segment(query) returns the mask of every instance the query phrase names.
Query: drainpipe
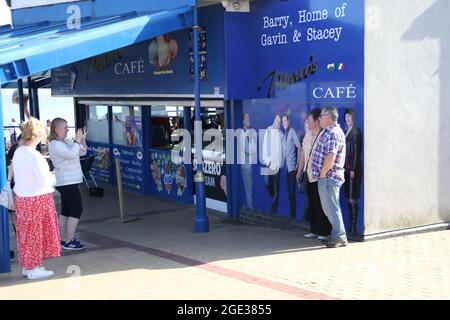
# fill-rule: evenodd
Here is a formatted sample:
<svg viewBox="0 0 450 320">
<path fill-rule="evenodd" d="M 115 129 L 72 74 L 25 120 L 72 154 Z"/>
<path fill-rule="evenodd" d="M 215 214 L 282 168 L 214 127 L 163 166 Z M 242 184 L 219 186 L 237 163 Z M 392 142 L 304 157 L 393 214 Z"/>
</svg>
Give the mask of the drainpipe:
<svg viewBox="0 0 450 320">
<path fill-rule="evenodd" d="M 25 120 L 25 111 L 24 113 L 25 108 L 23 90 L 23 81 L 22 79 L 18 79 L 18 87 L 19 99 L 20 117 L 20 121 L 22 124 Z"/>
<path fill-rule="evenodd" d="M 11 272 L 10 261 L 9 225 L 8 210 L 2 206 L 0 206 L 0 247 L 0 273 Z M 3 115 L 2 102 L 1 89 L 0 90 L 0 151 L 0 186 L 2 190 L 6 184 L 6 165 L 4 136 Z"/>
<path fill-rule="evenodd" d="M 195 79 L 194 83 L 195 103 L 195 138 L 194 136 L 197 164 L 197 172 L 195 175 L 194 180 L 196 188 L 196 217 L 194 218 L 195 230 L 196 233 L 202 233 L 209 232 L 209 222 L 206 213 L 205 184 L 205 177 L 202 168 L 203 163 L 202 150 L 202 126 L 200 104 L 200 83 L 199 60 L 199 48 L 198 44 L 199 38 L 198 11 L 198 2 L 197 0 L 194 9 L 194 24 L 193 28 L 194 42 L 193 40 Z"/>
</svg>

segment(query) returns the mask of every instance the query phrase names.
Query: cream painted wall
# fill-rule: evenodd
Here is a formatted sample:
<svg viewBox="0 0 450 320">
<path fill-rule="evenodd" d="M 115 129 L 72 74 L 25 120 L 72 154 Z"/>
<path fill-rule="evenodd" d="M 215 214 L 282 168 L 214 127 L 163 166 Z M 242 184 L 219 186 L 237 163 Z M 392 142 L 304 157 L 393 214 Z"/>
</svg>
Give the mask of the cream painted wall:
<svg viewBox="0 0 450 320">
<path fill-rule="evenodd" d="M 387 231 L 426 225 L 450 220 L 450 52 L 450 0 L 366 0 L 365 64 L 365 231 L 366 235 Z"/>
</svg>

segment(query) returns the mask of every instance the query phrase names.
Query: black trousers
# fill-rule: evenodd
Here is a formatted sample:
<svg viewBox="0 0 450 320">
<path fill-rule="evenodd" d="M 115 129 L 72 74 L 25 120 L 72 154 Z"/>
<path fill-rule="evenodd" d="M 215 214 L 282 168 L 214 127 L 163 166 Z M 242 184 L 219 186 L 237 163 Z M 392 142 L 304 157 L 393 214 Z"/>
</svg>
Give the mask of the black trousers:
<svg viewBox="0 0 450 320">
<path fill-rule="evenodd" d="M 278 208 L 279 201 L 280 179 L 280 171 L 278 170 L 276 174 L 264 176 L 266 188 L 268 192 L 272 199 L 271 212 L 272 213 L 276 213 Z"/>
<path fill-rule="evenodd" d="M 82 205 L 81 193 L 80 192 L 77 184 L 72 184 L 74 185 L 59 186 L 55 188 L 60 192 L 61 196 L 61 215 L 68 217 L 78 218 L 79 219 L 83 210 Z"/>
<path fill-rule="evenodd" d="M 287 173 L 287 183 L 288 195 L 290 207 L 290 212 L 291 218 L 296 218 L 296 170 Z"/>
<path fill-rule="evenodd" d="M 308 203 L 309 207 L 311 224 L 310 223 L 311 229 L 311 233 L 317 234 L 321 236 L 330 236 L 332 227 L 322 208 L 319 195 L 318 188 L 318 182 L 313 183 L 308 183 L 307 193 L 308 197 Z"/>
</svg>

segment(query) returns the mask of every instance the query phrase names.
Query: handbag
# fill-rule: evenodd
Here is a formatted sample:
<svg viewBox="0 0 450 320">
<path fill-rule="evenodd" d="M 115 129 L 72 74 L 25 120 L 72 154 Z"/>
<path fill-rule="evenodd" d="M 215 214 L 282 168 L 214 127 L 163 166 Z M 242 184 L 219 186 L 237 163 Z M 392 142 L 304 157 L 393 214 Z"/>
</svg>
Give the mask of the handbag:
<svg viewBox="0 0 450 320">
<path fill-rule="evenodd" d="M 5 186 L 2 190 L 0 194 L 0 205 L 1 205 L 11 211 L 15 211 L 15 205 L 13 192 L 10 186 L 10 181 L 12 177 L 12 163 L 9 169 L 8 176 L 8 180 Z"/>
<path fill-rule="evenodd" d="M 298 189 L 300 193 L 304 193 L 307 191 L 308 181 L 307 176 L 307 172 L 304 170 L 303 170 L 298 181 Z"/>
<path fill-rule="evenodd" d="M 0 197 L 0 205 L 1 205 L 11 211 L 15 211 L 15 204 L 14 199 L 13 192 L 9 184 L 8 182 L 1 192 Z"/>
</svg>

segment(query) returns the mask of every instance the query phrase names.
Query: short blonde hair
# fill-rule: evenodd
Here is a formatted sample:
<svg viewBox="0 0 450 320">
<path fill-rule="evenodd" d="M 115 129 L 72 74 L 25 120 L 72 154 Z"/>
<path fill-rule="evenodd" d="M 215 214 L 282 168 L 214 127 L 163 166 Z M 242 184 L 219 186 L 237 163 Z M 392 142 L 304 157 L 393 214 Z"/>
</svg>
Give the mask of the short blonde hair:
<svg viewBox="0 0 450 320">
<path fill-rule="evenodd" d="M 43 126 L 38 119 L 34 118 L 30 118 L 30 119 L 22 124 L 22 139 L 25 141 L 31 141 L 45 134 L 45 130 Z"/>
</svg>

